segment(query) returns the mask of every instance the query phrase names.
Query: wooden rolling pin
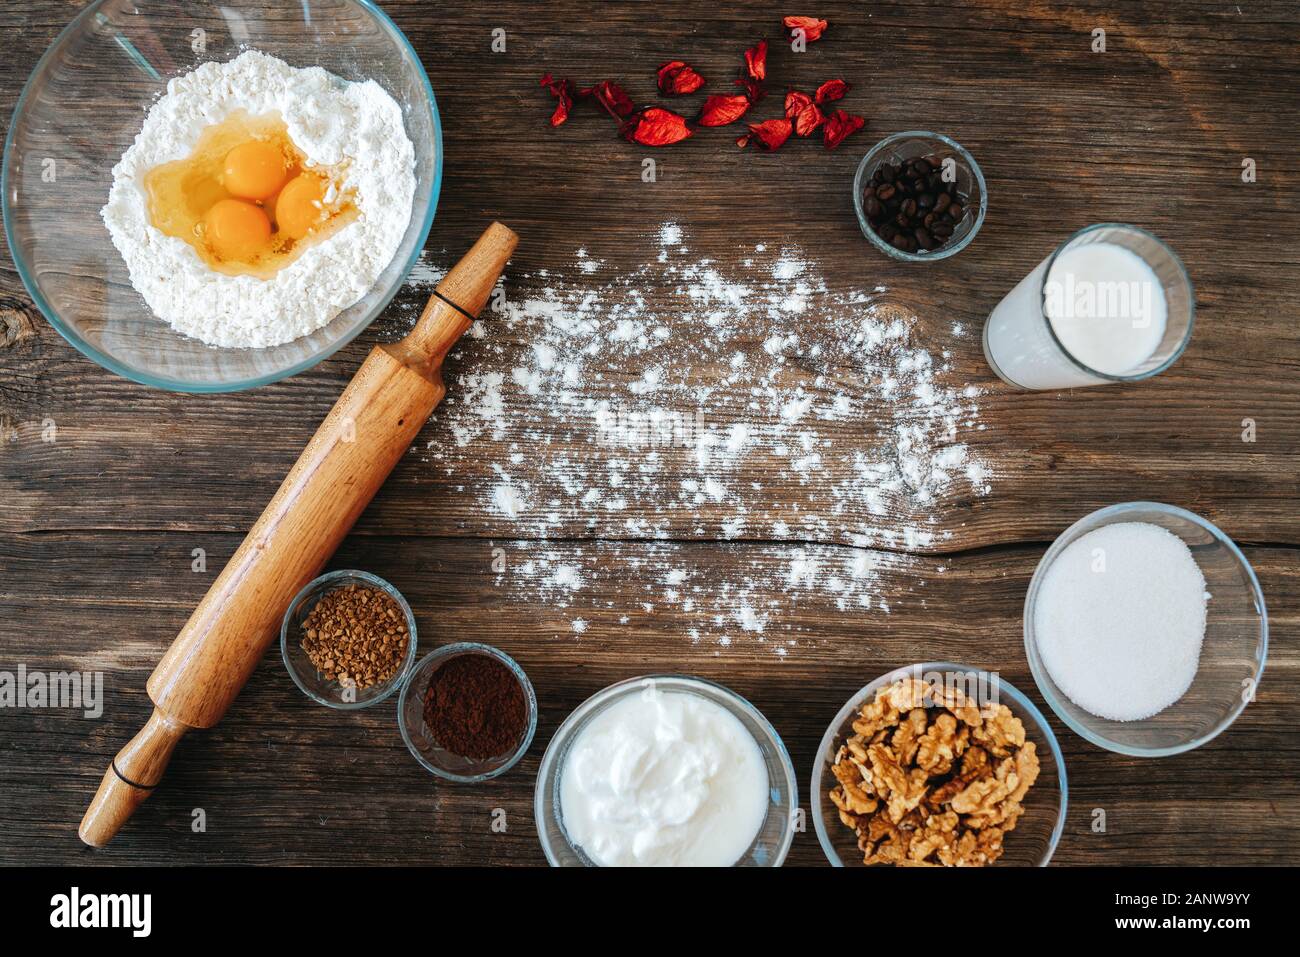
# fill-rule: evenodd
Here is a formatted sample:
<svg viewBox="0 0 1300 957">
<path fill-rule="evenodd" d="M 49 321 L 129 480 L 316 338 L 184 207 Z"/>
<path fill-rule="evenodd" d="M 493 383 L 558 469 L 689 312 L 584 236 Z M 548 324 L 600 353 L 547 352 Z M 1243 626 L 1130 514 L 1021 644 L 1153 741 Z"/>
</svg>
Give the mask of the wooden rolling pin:
<svg viewBox="0 0 1300 957">
<path fill-rule="evenodd" d="M 253 528 L 197 607 L 150 677 L 147 688 L 155 709 L 143 728 L 113 759 L 81 823 L 79 837 L 90 846 L 104 846 L 159 782 L 178 740 L 192 728 L 210 728 L 220 720 L 276 636 L 290 601 L 324 566 L 444 396 L 441 368 L 445 355 L 482 309 L 519 238 L 503 224 L 494 223 L 436 288 L 413 331 L 398 343 L 376 346 L 325 419 Z"/>
</svg>

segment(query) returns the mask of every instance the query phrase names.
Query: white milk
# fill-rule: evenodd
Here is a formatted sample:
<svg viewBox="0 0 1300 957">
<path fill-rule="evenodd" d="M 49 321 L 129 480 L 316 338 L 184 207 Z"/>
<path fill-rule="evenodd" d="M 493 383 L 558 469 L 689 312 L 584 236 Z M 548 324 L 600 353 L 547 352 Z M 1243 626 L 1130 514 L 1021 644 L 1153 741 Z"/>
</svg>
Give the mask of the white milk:
<svg viewBox="0 0 1300 957">
<path fill-rule="evenodd" d="M 997 372 L 1013 383 L 1029 389 L 1049 389 L 1100 384 L 1109 380 L 1083 371 L 1061 351 L 1061 345 L 1080 363 L 1107 375 L 1122 376 L 1135 372 L 1158 349 L 1166 328 L 1167 306 L 1162 283 L 1147 261 L 1129 249 L 1111 243 L 1096 242 L 1070 247 L 1055 258 L 1045 286 L 1042 279 L 1051 257 L 1039 265 L 1000 302 L 986 322 L 984 337 L 986 356 Z M 1048 322 L 1060 345 L 1049 335 Z"/>
<path fill-rule="evenodd" d="M 579 733 L 566 754 L 560 777 L 560 811 L 567 837 L 600 866 L 731 866 L 747 852 L 766 816 L 769 785 L 765 761 L 755 739 L 738 718 L 717 703 L 688 692 L 663 692 L 648 688 L 620 699 L 594 716 Z"/>
</svg>

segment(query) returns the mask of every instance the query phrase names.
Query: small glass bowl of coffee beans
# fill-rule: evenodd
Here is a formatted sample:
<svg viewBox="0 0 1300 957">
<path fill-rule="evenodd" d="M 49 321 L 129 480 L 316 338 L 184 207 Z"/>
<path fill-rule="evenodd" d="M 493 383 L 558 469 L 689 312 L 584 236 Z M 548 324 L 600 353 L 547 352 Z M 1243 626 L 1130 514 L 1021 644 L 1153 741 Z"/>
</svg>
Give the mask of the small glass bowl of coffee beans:
<svg viewBox="0 0 1300 957">
<path fill-rule="evenodd" d="M 891 135 L 872 148 L 859 164 L 854 181 L 854 204 L 862 231 L 875 246 L 892 258 L 905 261 L 929 261 L 951 257 L 969 244 L 981 227 L 988 206 L 983 174 L 972 156 L 955 141 L 938 133 L 910 131 Z"/>
<path fill-rule="evenodd" d="M 367 572 L 341 569 L 321 576 L 306 585 L 292 601 L 283 619 L 281 634 L 281 655 L 286 668 L 296 685 L 311 699 L 326 706 L 345 710 L 363 708 L 380 702 L 398 689 L 414 664 L 418 640 L 414 616 L 406 600 L 391 584 Z"/>
</svg>

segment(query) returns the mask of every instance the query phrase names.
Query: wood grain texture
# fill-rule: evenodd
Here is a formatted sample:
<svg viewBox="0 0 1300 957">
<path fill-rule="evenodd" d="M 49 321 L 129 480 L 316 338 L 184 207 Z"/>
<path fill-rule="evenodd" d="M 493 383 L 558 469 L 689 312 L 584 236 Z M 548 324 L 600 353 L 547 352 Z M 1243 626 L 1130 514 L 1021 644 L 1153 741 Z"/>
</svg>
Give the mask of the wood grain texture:
<svg viewBox="0 0 1300 957">
<path fill-rule="evenodd" d="M 658 670 L 691 672 L 729 684 L 764 711 L 788 744 L 804 791 L 824 725 L 853 690 L 893 666 L 940 657 L 997 669 L 1038 703 L 1019 637 L 1024 590 L 1044 547 L 1072 520 L 1102 505 L 1139 498 L 1180 504 L 1211 519 L 1245 546 L 1269 600 L 1272 646 L 1259 699 L 1226 734 L 1191 754 L 1145 763 L 1093 749 L 1053 719 L 1070 773 L 1071 807 L 1057 863 L 1286 863 L 1300 856 L 1295 634 L 1300 623 L 1300 339 L 1295 332 L 1300 285 L 1300 14 L 1292 3 L 979 3 L 825 3 L 832 30 L 802 57 L 774 44 L 770 69 L 779 86 L 842 76 L 857 86 L 846 106 L 867 115 L 868 127 L 839 152 L 792 148 L 769 157 L 736 151 L 722 132 L 658 153 L 659 182 L 642 184 L 639 152 L 591 116 L 552 132 L 540 73 L 623 80 L 637 100 L 651 100 L 655 65 L 684 57 L 709 77 L 731 76 L 740 50 L 777 26 L 769 4 L 609 4 L 476 4 L 454 11 L 417 2 L 383 4 L 421 52 L 438 98 L 447 149 L 443 195 L 427 250 L 445 265 L 494 218 L 521 233 L 512 272 L 567 271 L 580 244 L 615 270 L 639 266 L 658 223 L 672 217 L 690 231 L 694 251 L 729 264 L 754 243 L 798 243 L 840 292 L 882 285 L 925 319 L 931 346 L 949 350 L 957 373 L 985 389 L 975 449 L 996 468 L 990 496 L 948 495 L 935 508 L 946 539 L 880 557 L 889 615 L 854 616 L 828 599 L 769 587 L 781 634 L 798 642 L 783 660 L 755 641 L 726 648 L 690 642 L 691 615 L 665 606 L 644 612 L 645 582 L 623 568 L 673 555 L 721 577 L 740 567 L 787 565 L 793 548 L 848 551 L 847 541 L 720 541 L 722 513 L 672 525 L 663 544 L 572 520 L 547 541 L 517 541 L 512 524 L 483 508 L 481 488 L 524 430 L 482 436 L 436 468 L 408 456 L 363 515 L 332 566 L 367 568 L 399 586 L 419 616 L 422 646 L 473 636 L 516 656 L 535 683 L 543 714 L 535 744 L 519 768 L 484 789 L 439 786 L 405 753 L 390 706 L 340 715 L 306 702 L 271 650 L 220 727 L 189 735 L 174 756 L 165 785 L 105 852 L 83 851 L 74 827 L 107 759 L 150 714 L 145 679 L 373 344 L 399 339 L 428 294 L 409 288 L 360 339 L 312 371 L 254 392 L 208 397 L 167 394 L 120 380 L 79 355 L 35 312 L 7 256 L 0 271 L 0 669 L 100 668 L 107 674 L 104 717 L 90 721 L 70 709 L 0 711 L 0 862 L 541 863 L 531 812 L 533 776 L 554 728 L 583 699 L 614 680 Z M 1074 228 L 1105 220 L 1136 222 L 1166 239 L 1185 260 L 1197 288 L 1198 328 L 1188 352 L 1170 372 L 1139 386 L 1021 395 L 992 379 L 975 336 L 953 336 L 954 322 L 976 330 L 999 297 Z M 887 261 L 867 247 L 851 210 L 850 181 L 861 151 L 886 133 L 916 128 L 947 131 L 976 154 L 988 180 L 990 212 L 978 239 L 959 256 L 918 270 Z M 492 546 L 505 547 L 511 567 L 543 552 L 610 566 L 590 583 L 588 631 L 575 638 L 565 609 L 489 572 Z M 8 117 L 32 65 L 80 4 L 36 0 L 0 10 L 0 110 Z M 448 358 L 449 372 L 512 368 L 531 348 L 526 325 L 494 340 L 504 352 L 467 340 Z M 765 492 L 772 515 L 816 492 L 777 483 Z M 690 323 L 663 289 L 647 289 L 678 336 Z M 823 861 L 811 831 L 795 840 L 791 864 Z M 592 436 L 577 422 L 550 439 L 581 449 Z M 455 444 L 436 416 L 416 441 Z M 1108 53 L 1088 52 L 1093 27 L 1107 29 Z M 489 53 L 492 28 L 507 29 L 508 53 Z M 840 424 L 820 425 L 841 446 L 856 441 Z M 207 549 L 208 572 L 190 572 L 192 548 Z M 1258 183 L 1240 182 L 1243 158 L 1258 163 Z M 1107 834 L 1088 828 L 1096 807 L 1107 809 Z M 506 833 L 489 830 L 494 807 L 507 810 Z M 714 418 L 722 428 L 741 412 L 722 402 Z M 191 812 L 206 810 L 207 833 L 190 832 Z M 629 502 L 629 518 L 649 517 L 654 503 Z M 1240 441 L 1244 418 L 1256 421 L 1257 442 Z M 40 440 L 46 419 L 57 424 L 57 442 Z M 761 328 L 740 349 L 762 350 Z"/>
</svg>

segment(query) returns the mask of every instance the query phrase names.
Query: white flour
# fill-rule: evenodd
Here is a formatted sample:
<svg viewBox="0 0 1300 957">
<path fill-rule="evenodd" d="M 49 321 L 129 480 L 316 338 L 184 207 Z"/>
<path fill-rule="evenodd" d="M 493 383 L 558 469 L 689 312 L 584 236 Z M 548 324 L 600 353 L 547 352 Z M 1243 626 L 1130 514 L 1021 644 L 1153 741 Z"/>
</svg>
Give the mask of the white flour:
<svg viewBox="0 0 1300 957">
<path fill-rule="evenodd" d="M 921 552 L 948 537 L 941 513 L 952 500 L 988 495 L 992 471 L 968 447 L 965 435 L 980 430 L 976 388 L 956 380 L 945 353 L 926 347 L 926 325 L 886 300 L 880 287 L 869 293 L 834 293 L 799 249 L 755 249 L 733 270 L 689 254 L 682 228 L 669 222 L 659 230 L 649 263 L 617 274 L 585 248 L 576 251 L 574 274 L 511 276 L 504 308 L 476 322 L 461 350 L 422 459 L 450 470 L 467 445 L 489 462 L 494 477 L 477 491 L 488 528 L 523 540 L 499 582 L 527 598 L 565 609 L 575 638 L 629 623 L 627 612 L 682 614 L 689 639 L 723 649 L 739 642 L 765 642 L 778 656 L 790 653 L 803 638 L 785 619 L 791 607 L 806 602 L 861 614 L 888 614 L 882 578 L 897 595 Z M 596 597 L 626 591 L 630 582 L 643 582 L 644 599 L 630 610 Z M 437 281 L 442 270 L 421 262 L 410 281 L 421 290 Z M 579 535 L 600 539 L 589 543 L 539 541 Z"/>
<path fill-rule="evenodd" d="M 168 84 L 167 92 L 150 110 L 140 133 L 113 171 L 113 186 L 101 215 L 127 265 L 131 280 L 155 314 L 179 331 L 215 346 L 264 347 L 287 342 L 316 330 L 365 295 L 395 254 L 409 222 L 415 185 L 413 147 L 404 130 L 400 105 L 375 82 L 347 83 L 319 68 L 298 69 L 265 54 L 251 50 L 226 63 L 207 63 Z M 342 185 L 355 193 L 359 218 L 308 249 L 270 279 L 223 275 L 208 268 L 188 242 L 165 235 L 149 223 L 143 177 L 154 166 L 188 156 L 204 129 L 241 110 L 255 117 L 278 111 L 293 141 L 311 165 L 333 166 L 347 162 Z"/>
</svg>

